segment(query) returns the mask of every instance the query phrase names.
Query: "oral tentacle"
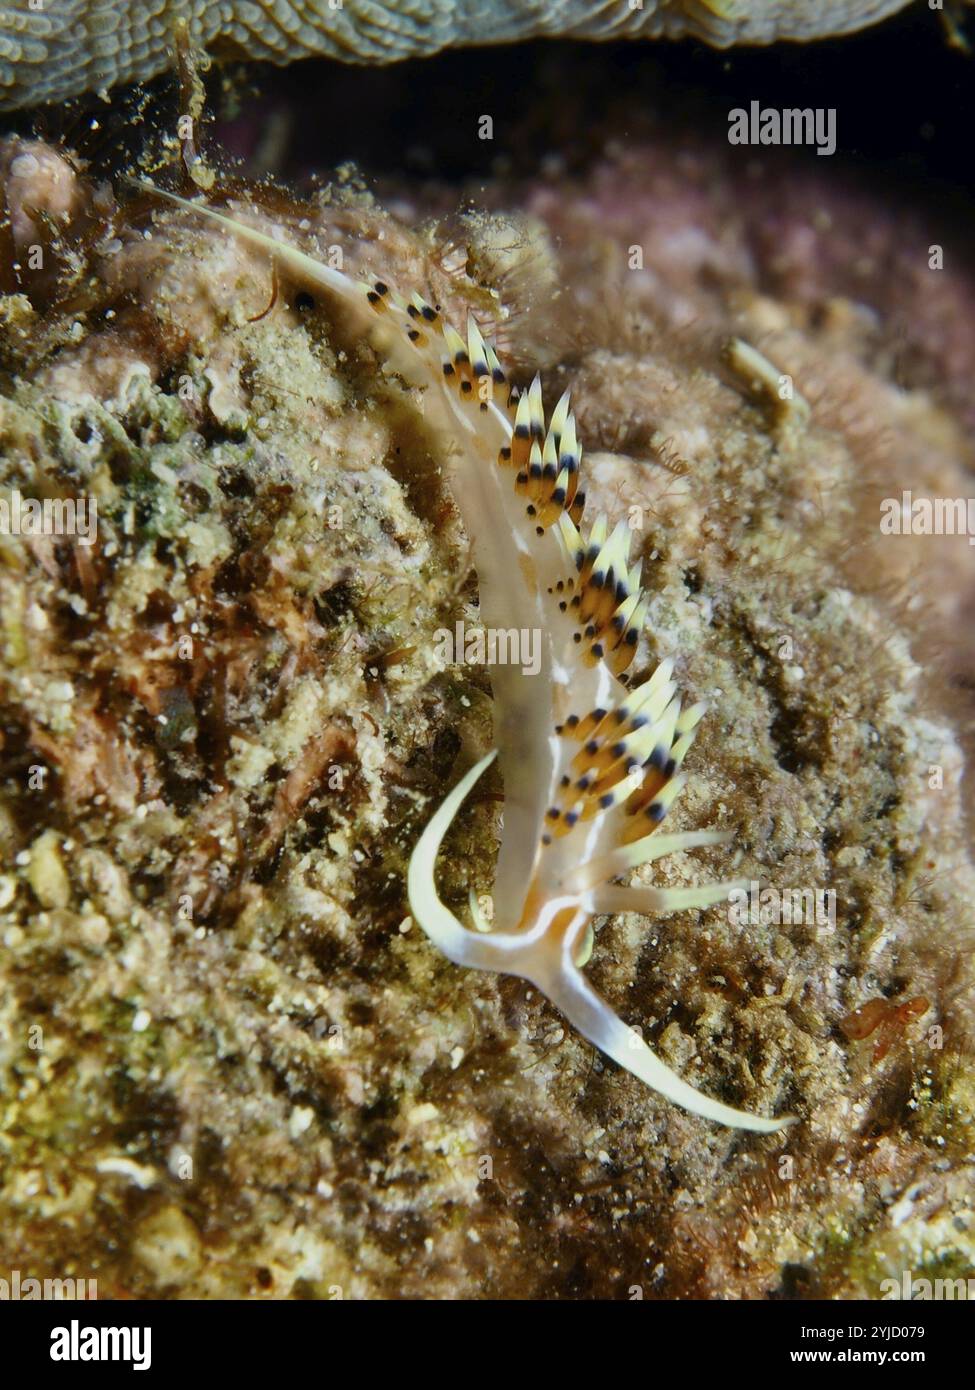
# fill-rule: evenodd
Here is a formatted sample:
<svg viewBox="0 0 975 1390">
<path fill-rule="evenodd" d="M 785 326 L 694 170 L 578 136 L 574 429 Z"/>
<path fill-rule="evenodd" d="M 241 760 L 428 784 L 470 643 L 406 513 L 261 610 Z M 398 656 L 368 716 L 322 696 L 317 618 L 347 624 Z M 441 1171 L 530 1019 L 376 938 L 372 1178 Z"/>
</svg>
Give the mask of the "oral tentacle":
<svg viewBox="0 0 975 1390">
<path fill-rule="evenodd" d="M 558 972 L 535 980 L 537 985 L 582 1035 L 616 1062 L 666 1099 L 701 1117 L 733 1128 L 767 1134 L 776 1132 L 796 1122 L 793 1117 L 767 1118 L 734 1108 L 705 1095 L 680 1077 L 658 1058 L 636 1031 L 622 1021 L 575 967 L 565 963 Z"/>
</svg>

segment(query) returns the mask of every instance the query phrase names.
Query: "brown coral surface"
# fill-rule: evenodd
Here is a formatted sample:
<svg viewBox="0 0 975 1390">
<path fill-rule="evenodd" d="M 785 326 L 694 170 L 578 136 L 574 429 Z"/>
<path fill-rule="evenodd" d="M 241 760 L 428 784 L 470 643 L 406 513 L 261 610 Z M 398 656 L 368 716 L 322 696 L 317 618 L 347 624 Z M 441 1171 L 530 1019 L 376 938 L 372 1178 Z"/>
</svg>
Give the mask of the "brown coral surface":
<svg viewBox="0 0 975 1390">
<path fill-rule="evenodd" d="M 421 290 L 457 320 L 473 307 L 523 373 L 542 366 L 549 400 L 570 384 L 587 454 L 589 509 L 631 519 L 654 597 L 640 666 L 673 653 L 682 687 L 711 706 L 690 761 L 679 827 L 733 826 L 735 845 L 671 861 L 669 882 L 738 875 L 786 890 L 832 890 L 835 921 L 734 921 L 725 910 L 603 922 L 589 971 L 620 1013 L 696 1086 L 740 1106 L 794 1110 L 802 1125 L 764 1140 L 690 1118 L 596 1055 L 524 982 L 464 972 L 443 961 L 409 919 L 403 880 L 411 846 L 434 806 L 490 738 L 490 685 L 475 667 L 441 667 L 433 633 L 477 611 L 467 547 L 421 414 L 325 302 L 201 220 L 97 183 L 66 153 L 15 142 L 2 155 L 13 271 L 0 306 L 2 492 L 97 499 L 98 541 L 0 535 L 2 650 L 0 1266 L 97 1279 L 103 1296 L 642 1297 L 878 1296 L 881 1280 L 910 1270 L 965 1275 L 972 1263 L 971 897 L 961 738 L 973 676 L 970 650 L 943 654 L 971 599 L 973 551 L 962 537 L 880 537 L 879 500 L 903 489 L 951 497 L 971 492 L 971 283 L 953 255 L 931 270 L 927 240 L 909 217 L 873 216 L 873 237 L 857 237 L 869 198 L 827 199 L 820 185 L 755 165 L 749 205 L 715 160 L 653 145 L 614 154 L 579 179 L 482 190 L 482 214 L 444 220 L 437 191 L 400 195 L 395 219 L 348 178 L 310 200 L 234 185 L 234 208 L 319 254 Z M 490 892 L 500 786 L 489 781 L 452 831 L 439 873 L 447 902 Z M 840 1025 L 878 996 L 907 1019 L 880 1060 Z M 761 369 L 744 369 L 732 337 L 761 353 Z"/>
</svg>

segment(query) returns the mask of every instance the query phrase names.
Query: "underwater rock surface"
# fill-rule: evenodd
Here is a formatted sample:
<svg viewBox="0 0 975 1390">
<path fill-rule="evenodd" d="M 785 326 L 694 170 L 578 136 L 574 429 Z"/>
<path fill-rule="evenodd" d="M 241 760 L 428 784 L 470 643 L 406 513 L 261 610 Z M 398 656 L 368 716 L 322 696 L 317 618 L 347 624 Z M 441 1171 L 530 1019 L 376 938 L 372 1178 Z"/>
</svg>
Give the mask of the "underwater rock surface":
<svg viewBox="0 0 975 1390">
<path fill-rule="evenodd" d="M 749 198 L 707 158 L 655 147 L 613 155 L 583 179 L 483 190 L 484 213 L 447 219 L 435 193 L 400 195 L 395 219 L 348 177 L 308 202 L 237 185 L 233 209 L 344 265 L 420 289 L 457 321 L 472 307 L 524 375 L 541 366 L 549 400 L 570 384 L 586 454 L 588 509 L 631 518 L 654 599 L 638 666 L 672 654 L 687 697 L 710 701 L 674 828 L 735 827 L 734 844 L 669 860 L 667 882 L 741 876 L 781 890 L 832 890 L 834 922 L 733 921 L 726 910 L 604 921 L 588 971 L 619 1012 L 695 1085 L 735 1105 L 799 1114 L 801 1126 L 762 1140 L 688 1117 L 597 1056 L 525 982 L 456 970 L 409 921 L 404 882 L 409 852 L 427 816 L 490 739 L 490 685 L 478 667 L 442 667 L 435 631 L 478 616 L 466 540 L 440 474 L 439 443 L 330 306 L 200 219 L 92 181 L 69 158 L 38 143 L 10 142 L 0 155 L 10 255 L 0 314 L 0 495 L 97 500 L 98 540 L 0 535 L 2 652 L 0 1261 L 37 1271 L 97 1278 L 103 1296 L 429 1297 L 873 1297 L 903 1270 L 963 1278 L 973 1263 L 972 872 L 964 746 L 975 660 L 957 631 L 971 616 L 974 553 L 962 537 L 880 536 L 880 500 L 902 492 L 951 497 L 971 492 L 972 285 L 949 250 L 941 272 L 911 218 L 757 164 Z M 451 833 L 439 872 L 445 901 L 490 893 L 499 785 L 489 778 Z M 927 1012 L 857 1040 L 851 1016 L 870 1000 L 927 1001 Z"/>
</svg>

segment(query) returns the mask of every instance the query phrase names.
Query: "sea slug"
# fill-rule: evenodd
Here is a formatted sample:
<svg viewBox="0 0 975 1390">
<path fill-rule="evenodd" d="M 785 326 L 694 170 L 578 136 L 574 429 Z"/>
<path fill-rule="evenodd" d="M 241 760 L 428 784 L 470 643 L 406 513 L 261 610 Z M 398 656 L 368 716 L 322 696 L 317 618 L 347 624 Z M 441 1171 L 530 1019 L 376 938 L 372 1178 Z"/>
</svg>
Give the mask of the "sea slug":
<svg viewBox="0 0 975 1390">
<path fill-rule="evenodd" d="M 377 344 L 388 367 L 422 390 L 423 417 L 443 440 L 450 486 L 473 544 L 482 622 L 496 631 L 527 627 L 542 635 L 539 671 L 528 675 L 516 663 L 490 666 L 495 705 L 495 742 L 505 787 L 504 826 L 495 881 L 493 930 L 471 904 L 476 930 L 465 928 L 437 896 L 433 869 L 441 840 L 464 799 L 496 754 L 491 752 L 466 773 L 431 820 L 410 860 L 408 889 L 412 914 L 427 934 L 455 963 L 520 976 L 535 984 L 585 1037 L 652 1088 L 695 1114 L 733 1127 L 771 1133 L 793 1121 L 759 1117 L 706 1097 L 668 1068 L 591 987 L 581 970 L 592 950 L 592 917 L 620 912 L 651 914 L 703 908 L 727 899 L 735 881 L 681 889 L 616 886 L 612 881 L 667 854 L 730 840 L 729 832 L 709 830 L 663 836 L 656 831 L 684 785 L 681 769 L 705 707 L 698 703 L 682 711 L 669 658 L 635 688 L 626 681 L 649 603 L 640 588 L 641 564 L 630 565 L 628 527 L 622 521 L 611 532 L 604 516 L 580 530 L 585 498 L 579 487 L 581 452 L 567 394 L 545 415 L 539 377 L 522 393 L 511 390 L 498 355 L 470 316 L 465 339 L 418 293 L 403 297 L 384 281 L 361 282 L 222 212 L 155 190 L 266 250 L 305 281 L 335 294 Z"/>
</svg>

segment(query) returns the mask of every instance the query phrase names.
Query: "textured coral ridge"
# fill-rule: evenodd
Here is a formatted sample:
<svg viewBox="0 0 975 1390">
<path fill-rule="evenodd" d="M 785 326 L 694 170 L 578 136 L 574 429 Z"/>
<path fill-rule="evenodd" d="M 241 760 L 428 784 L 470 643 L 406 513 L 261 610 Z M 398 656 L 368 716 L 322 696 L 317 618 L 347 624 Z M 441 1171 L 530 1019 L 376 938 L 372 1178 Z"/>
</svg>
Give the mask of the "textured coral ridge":
<svg viewBox="0 0 975 1390">
<path fill-rule="evenodd" d="M 711 169 L 645 152 L 574 186 L 532 192 L 526 218 L 472 217 L 446 233 L 422 230 L 423 209 L 402 204 L 414 232 L 342 187 L 305 206 L 255 191 L 249 217 L 322 257 L 340 246 L 348 272 L 416 286 L 453 321 L 495 319 L 527 376 L 541 364 L 548 397 L 571 385 L 594 509 L 632 517 L 651 608 L 634 671 L 673 655 L 683 690 L 710 701 L 675 829 L 715 823 L 736 829 L 734 874 L 837 891 L 836 932 L 809 925 L 732 924 L 722 909 L 677 914 L 659 928 L 631 915 L 600 921 L 591 972 L 600 990 L 674 1068 L 709 1094 L 768 1113 L 777 1100 L 804 1124 L 767 1140 L 718 1129 L 661 1102 L 597 1054 L 521 981 L 456 970 L 408 922 L 405 863 L 430 810 L 490 741 L 491 692 L 477 667 L 441 667 L 433 632 L 478 616 L 467 541 L 441 478 L 437 442 L 330 306 L 197 217 L 134 199 L 125 212 L 60 156 L 38 145 L 3 151 L 4 192 L 19 270 L 2 303 L 2 489 L 99 499 L 98 546 L 0 536 L 3 650 L 1 1263 L 32 1272 L 97 1277 L 101 1294 L 269 1296 L 663 1296 L 867 1295 L 903 1270 L 962 1276 L 971 1265 L 970 868 L 961 799 L 962 757 L 916 635 L 957 628 L 971 547 L 909 540 L 866 549 L 865 496 L 907 485 L 963 496 L 972 459 L 943 352 L 973 287 L 948 272 L 937 324 L 925 282 L 900 291 L 914 336 L 893 354 L 883 300 L 885 239 L 904 257 L 927 250 L 906 225 L 877 230 L 857 282 L 874 306 L 829 291 L 823 249 L 846 232 L 777 178 L 775 236 L 727 213 L 738 193 Z M 456 911 L 494 878 L 498 784 L 487 781 L 452 831 L 439 867 L 441 895 Z M 798 383 L 812 411 L 774 409 L 722 363 L 720 345 L 731 331 L 752 342 Z M 932 1001 L 878 1064 L 838 1024 L 876 995 Z M 725 846 L 669 860 L 672 887 L 728 871 Z M 936 605 L 905 582 L 922 555 L 936 577 Z M 507 325 L 481 281 L 501 284 L 515 314 Z M 32 280 L 24 251 L 39 242 L 47 252 Z M 794 235 L 806 280 L 786 273 Z"/>
<path fill-rule="evenodd" d="M 185 21 L 193 41 L 216 52 L 282 63 L 317 54 L 352 62 L 382 63 L 431 54 L 446 48 L 552 36 L 596 39 L 693 35 L 717 46 L 827 37 L 860 29 L 903 8 L 907 0 L 711 0 L 648 0 L 639 8 L 614 0 L 548 0 L 545 5 L 526 5 L 520 0 L 356 0 L 338 6 L 319 0 L 70 0 L 36 7 L 28 0 L 0 3 L 0 110 L 48 102 L 156 75 L 170 64 L 176 22 Z"/>
</svg>

